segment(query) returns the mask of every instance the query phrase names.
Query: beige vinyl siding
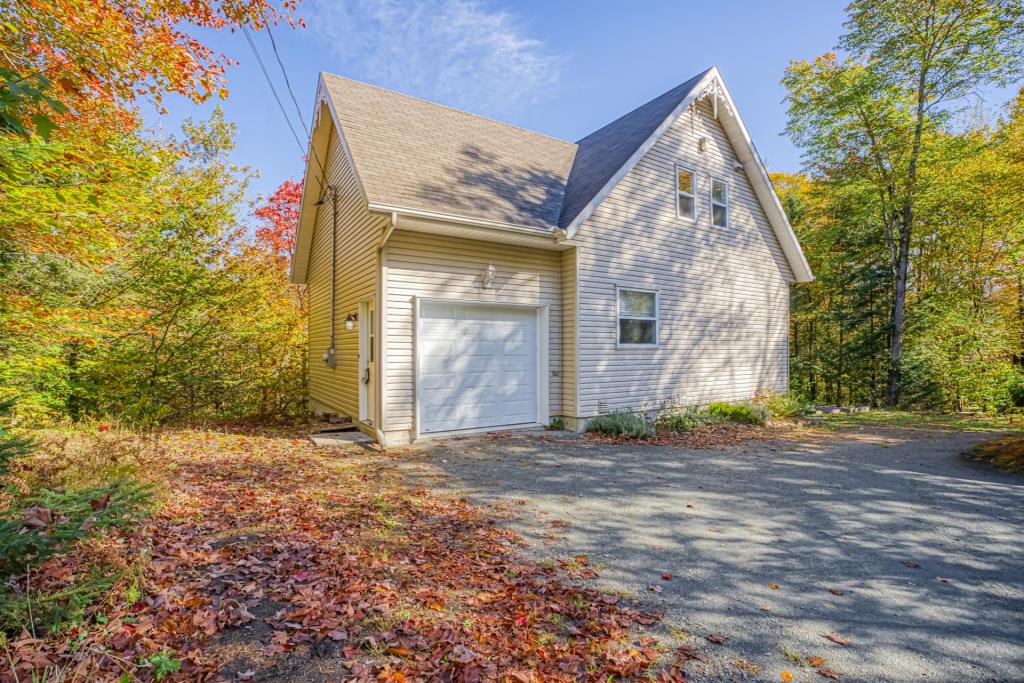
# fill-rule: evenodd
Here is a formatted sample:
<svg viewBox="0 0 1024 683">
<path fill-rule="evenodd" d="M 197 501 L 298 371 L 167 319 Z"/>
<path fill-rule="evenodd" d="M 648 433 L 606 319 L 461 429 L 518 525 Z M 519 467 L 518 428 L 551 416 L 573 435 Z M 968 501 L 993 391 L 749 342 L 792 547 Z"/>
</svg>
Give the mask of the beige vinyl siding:
<svg viewBox="0 0 1024 683">
<path fill-rule="evenodd" d="M 577 300 L 578 296 L 577 279 L 577 250 L 574 248 L 561 253 L 561 281 L 562 285 L 561 310 L 562 340 L 561 385 L 562 386 L 560 414 L 569 417 L 575 417 L 579 414 L 577 410 L 577 351 L 578 339 L 576 335 L 577 329 Z"/>
<path fill-rule="evenodd" d="M 784 390 L 788 383 L 788 286 L 794 276 L 748 181 L 725 134 L 706 103 L 682 115 L 613 190 L 576 234 L 579 284 L 579 415 L 588 417 L 598 414 L 598 401 L 606 401 L 609 409 L 654 407 L 671 397 L 690 404 L 748 399 L 761 389 Z M 660 324 L 658 349 L 618 349 L 615 286 L 659 291 Z M 676 217 L 675 164 L 684 164 L 697 172 L 695 221 Z M 727 180 L 729 187 L 729 228 L 711 226 L 711 177 Z M 708 137 L 707 152 L 698 152 L 699 138 Z"/>
<path fill-rule="evenodd" d="M 560 384 L 562 323 L 561 265 L 558 252 L 416 232 L 396 230 L 389 239 L 383 255 L 386 274 L 386 313 L 383 355 L 387 362 L 384 392 L 384 431 L 391 432 L 414 429 L 415 391 L 415 302 L 417 297 L 450 299 L 479 302 L 542 305 L 549 306 L 549 347 L 548 352 L 549 412 L 554 415 L 560 414 L 562 388 Z M 480 285 L 483 272 L 493 262 L 497 272 L 491 289 L 482 289 Z"/>
<path fill-rule="evenodd" d="M 347 316 L 358 312 L 360 302 L 372 299 L 375 294 L 377 270 L 377 244 L 387 223 L 386 217 L 371 214 L 368 210 L 336 129 L 332 127 L 325 162 L 327 180 L 322 203 L 317 209 L 308 270 L 309 322 L 309 388 L 311 400 L 320 407 L 355 418 L 359 415 L 358 325 L 353 331 L 345 331 L 344 321 Z M 322 356 L 329 346 L 331 236 L 332 232 L 332 204 L 326 185 L 337 187 L 337 203 L 335 329 L 336 367 L 332 369 L 323 363 Z"/>
</svg>

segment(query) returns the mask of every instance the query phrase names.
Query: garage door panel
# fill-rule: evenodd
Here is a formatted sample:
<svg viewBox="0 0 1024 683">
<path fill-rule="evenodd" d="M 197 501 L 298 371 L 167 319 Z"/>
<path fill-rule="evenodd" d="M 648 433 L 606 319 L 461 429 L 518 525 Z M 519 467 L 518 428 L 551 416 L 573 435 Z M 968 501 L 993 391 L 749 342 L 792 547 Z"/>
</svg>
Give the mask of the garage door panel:
<svg viewBox="0 0 1024 683">
<path fill-rule="evenodd" d="M 421 309 L 418 342 L 420 429 L 423 433 L 504 426 L 538 422 L 538 327 L 535 309 L 502 306 L 425 302 Z"/>
</svg>

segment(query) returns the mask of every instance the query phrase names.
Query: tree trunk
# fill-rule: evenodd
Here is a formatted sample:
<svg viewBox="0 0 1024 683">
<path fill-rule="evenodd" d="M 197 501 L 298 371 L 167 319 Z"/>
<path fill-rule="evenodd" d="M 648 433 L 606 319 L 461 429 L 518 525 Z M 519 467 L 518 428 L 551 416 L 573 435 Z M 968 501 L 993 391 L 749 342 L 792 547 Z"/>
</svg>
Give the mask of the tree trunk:
<svg viewBox="0 0 1024 683">
<path fill-rule="evenodd" d="M 912 148 L 908 164 L 907 187 L 900 214 L 899 237 L 893 272 L 894 278 L 894 297 L 890 323 L 891 335 L 889 348 L 890 362 L 886 395 L 886 407 L 894 407 L 898 405 L 901 391 L 903 338 L 910 245 L 914 217 L 913 206 L 916 190 L 916 176 L 918 160 L 920 155 L 927 98 L 926 88 L 928 68 L 926 56 L 922 61 L 917 83 L 915 123 Z"/>
</svg>

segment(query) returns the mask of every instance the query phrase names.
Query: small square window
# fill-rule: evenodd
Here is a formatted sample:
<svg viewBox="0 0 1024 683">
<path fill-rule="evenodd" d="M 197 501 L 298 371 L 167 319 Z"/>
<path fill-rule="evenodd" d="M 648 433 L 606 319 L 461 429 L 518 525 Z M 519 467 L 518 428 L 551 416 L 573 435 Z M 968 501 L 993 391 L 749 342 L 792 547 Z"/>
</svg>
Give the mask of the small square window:
<svg viewBox="0 0 1024 683">
<path fill-rule="evenodd" d="M 652 291 L 624 289 L 617 289 L 617 325 L 618 345 L 628 347 L 635 346 L 658 346 L 658 308 L 657 293 Z"/>
<path fill-rule="evenodd" d="M 695 216 L 695 188 L 696 180 L 695 173 L 689 169 L 677 165 L 676 170 L 677 200 L 677 211 L 679 217 L 693 220 Z"/>
<path fill-rule="evenodd" d="M 724 181 L 717 179 L 712 179 L 711 187 L 712 223 L 715 227 L 728 227 L 728 184 Z"/>
</svg>

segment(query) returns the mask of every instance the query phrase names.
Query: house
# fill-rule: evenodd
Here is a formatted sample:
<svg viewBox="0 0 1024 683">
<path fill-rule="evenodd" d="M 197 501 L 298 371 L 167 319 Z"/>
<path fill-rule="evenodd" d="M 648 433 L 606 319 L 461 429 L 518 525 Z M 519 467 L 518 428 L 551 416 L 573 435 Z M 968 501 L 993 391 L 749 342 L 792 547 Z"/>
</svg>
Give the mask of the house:
<svg viewBox="0 0 1024 683">
<path fill-rule="evenodd" d="M 423 436 L 547 424 L 557 417 L 569 428 L 582 429 L 589 418 L 616 409 L 651 409 L 668 400 L 691 404 L 749 399 L 760 391 L 787 389 L 789 284 L 812 280 L 812 273 L 718 69 L 711 68 L 574 143 L 330 74 L 321 73 L 292 274 L 293 282 L 308 284 L 310 397 L 314 411 L 346 415 L 385 445 L 405 443 Z"/>
</svg>

